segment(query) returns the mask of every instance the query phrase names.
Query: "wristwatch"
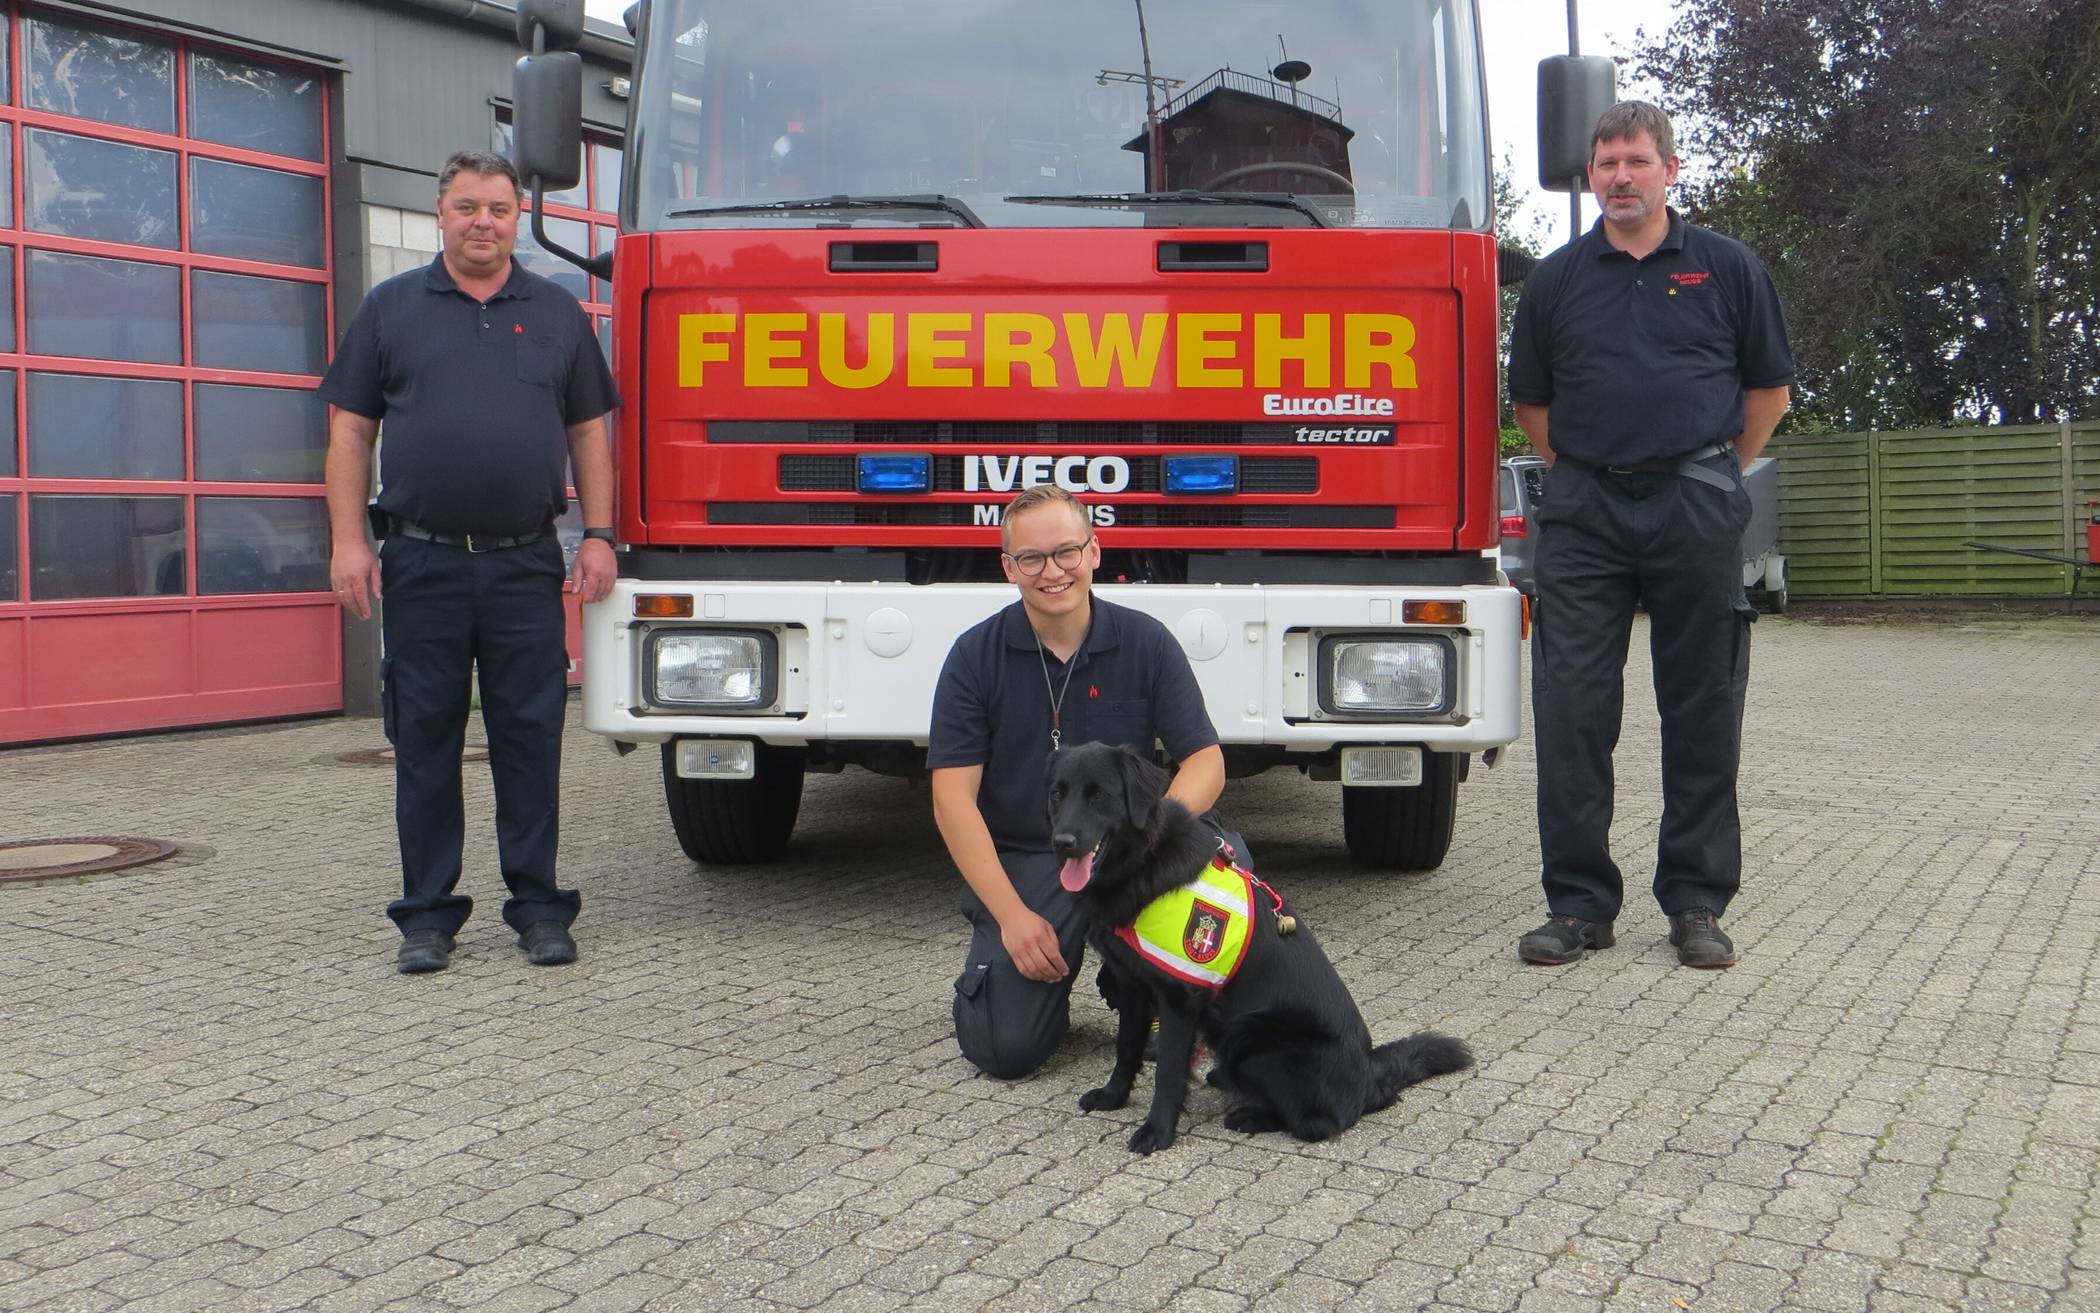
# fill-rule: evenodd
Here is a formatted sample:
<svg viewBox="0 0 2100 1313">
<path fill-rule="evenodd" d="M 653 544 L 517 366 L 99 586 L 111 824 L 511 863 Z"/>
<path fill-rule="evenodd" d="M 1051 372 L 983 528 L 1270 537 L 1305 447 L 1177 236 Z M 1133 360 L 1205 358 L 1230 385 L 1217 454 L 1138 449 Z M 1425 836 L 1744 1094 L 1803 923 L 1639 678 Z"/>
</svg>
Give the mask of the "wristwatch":
<svg viewBox="0 0 2100 1313">
<path fill-rule="evenodd" d="M 608 527 L 587 527 L 582 532 L 582 539 L 587 540 L 597 540 L 612 544 L 615 540 L 614 530 Z"/>
</svg>

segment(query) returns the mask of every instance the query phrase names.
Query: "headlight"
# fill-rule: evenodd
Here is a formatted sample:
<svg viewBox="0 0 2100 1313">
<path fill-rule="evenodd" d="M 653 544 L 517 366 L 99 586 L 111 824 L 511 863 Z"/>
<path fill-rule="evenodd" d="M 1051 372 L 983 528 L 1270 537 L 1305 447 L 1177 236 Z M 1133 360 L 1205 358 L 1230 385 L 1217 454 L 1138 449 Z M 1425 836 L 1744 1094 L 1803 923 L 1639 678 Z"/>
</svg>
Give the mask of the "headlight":
<svg viewBox="0 0 2100 1313">
<path fill-rule="evenodd" d="M 1327 713 L 1349 716 L 1392 715 L 1426 716 L 1444 713 L 1451 705 L 1451 678 L 1454 648 L 1448 639 L 1433 635 L 1413 636 L 1345 636 L 1325 638 L 1320 648 L 1321 700 Z"/>
<path fill-rule="evenodd" d="M 774 699 L 776 649 L 773 634 L 755 631 L 699 630 L 667 630 L 652 635 L 648 645 L 649 702 L 662 706 L 702 708 L 717 711 L 757 711 L 769 707 Z"/>
</svg>

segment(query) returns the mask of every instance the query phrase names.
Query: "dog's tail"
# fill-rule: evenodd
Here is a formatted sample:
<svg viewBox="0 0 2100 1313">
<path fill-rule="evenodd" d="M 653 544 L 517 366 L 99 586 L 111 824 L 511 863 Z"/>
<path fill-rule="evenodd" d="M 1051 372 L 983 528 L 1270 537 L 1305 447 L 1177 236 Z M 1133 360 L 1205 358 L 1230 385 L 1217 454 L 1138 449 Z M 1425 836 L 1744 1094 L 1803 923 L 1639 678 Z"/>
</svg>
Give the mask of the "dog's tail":
<svg viewBox="0 0 2100 1313">
<path fill-rule="evenodd" d="M 1435 1076 L 1460 1071 L 1473 1065 L 1473 1055 L 1461 1040 L 1436 1032 L 1424 1031 L 1399 1040 L 1376 1046 L 1372 1051 L 1370 1077 L 1365 1113 L 1378 1111 L 1394 1103 L 1402 1089 Z"/>
</svg>

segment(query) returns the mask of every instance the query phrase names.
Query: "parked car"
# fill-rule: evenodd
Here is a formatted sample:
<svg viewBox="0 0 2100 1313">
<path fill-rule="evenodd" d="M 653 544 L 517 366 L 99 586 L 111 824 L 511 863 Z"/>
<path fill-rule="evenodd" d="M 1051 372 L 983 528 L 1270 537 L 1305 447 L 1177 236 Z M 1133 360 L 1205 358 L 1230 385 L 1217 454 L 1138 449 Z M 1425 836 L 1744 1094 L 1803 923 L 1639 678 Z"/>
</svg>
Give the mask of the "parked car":
<svg viewBox="0 0 2100 1313">
<path fill-rule="evenodd" d="M 1744 470 L 1743 480 L 1752 502 L 1752 519 L 1744 535 L 1743 581 L 1747 594 L 1774 615 L 1785 612 L 1789 600 L 1785 557 L 1778 552 L 1777 467 L 1770 457 L 1760 457 Z M 1535 557 L 1537 538 L 1534 515 L 1544 496 L 1546 463 L 1536 455 L 1504 458 L 1499 474 L 1500 564 L 1511 584 L 1536 600 Z"/>
<path fill-rule="evenodd" d="M 1547 465 L 1544 460 L 1536 456 L 1518 456 L 1502 460 L 1499 477 L 1500 565 L 1512 585 L 1528 596 L 1536 597 L 1533 568 L 1536 537 L 1533 531 L 1532 517 L 1543 496 Z"/>
</svg>

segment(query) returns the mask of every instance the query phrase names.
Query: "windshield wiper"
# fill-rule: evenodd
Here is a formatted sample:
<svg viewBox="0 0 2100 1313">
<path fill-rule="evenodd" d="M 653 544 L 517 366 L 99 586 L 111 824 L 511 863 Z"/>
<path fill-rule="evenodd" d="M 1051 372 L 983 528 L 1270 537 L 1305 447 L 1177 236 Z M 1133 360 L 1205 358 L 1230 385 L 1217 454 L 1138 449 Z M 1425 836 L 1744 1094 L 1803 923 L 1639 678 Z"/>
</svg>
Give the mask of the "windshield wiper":
<svg viewBox="0 0 2100 1313">
<path fill-rule="evenodd" d="M 939 195 L 851 196 L 841 194 L 831 196 L 714 206 L 700 205 L 684 206 L 668 210 L 669 217 L 687 217 L 775 212 L 843 210 L 926 210 L 943 212 L 956 216 L 968 227 L 984 228 L 984 222 L 959 200 Z"/>
<path fill-rule="evenodd" d="M 1332 227 L 1324 215 L 1305 199 L 1289 193 L 1215 193 L 1190 190 L 1168 192 L 1145 192 L 1063 195 L 1015 195 L 1002 198 L 1009 203 L 1102 207 L 1120 205 L 1188 204 L 1193 205 L 1249 205 L 1292 209 L 1306 215 L 1316 227 Z"/>
</svg>

